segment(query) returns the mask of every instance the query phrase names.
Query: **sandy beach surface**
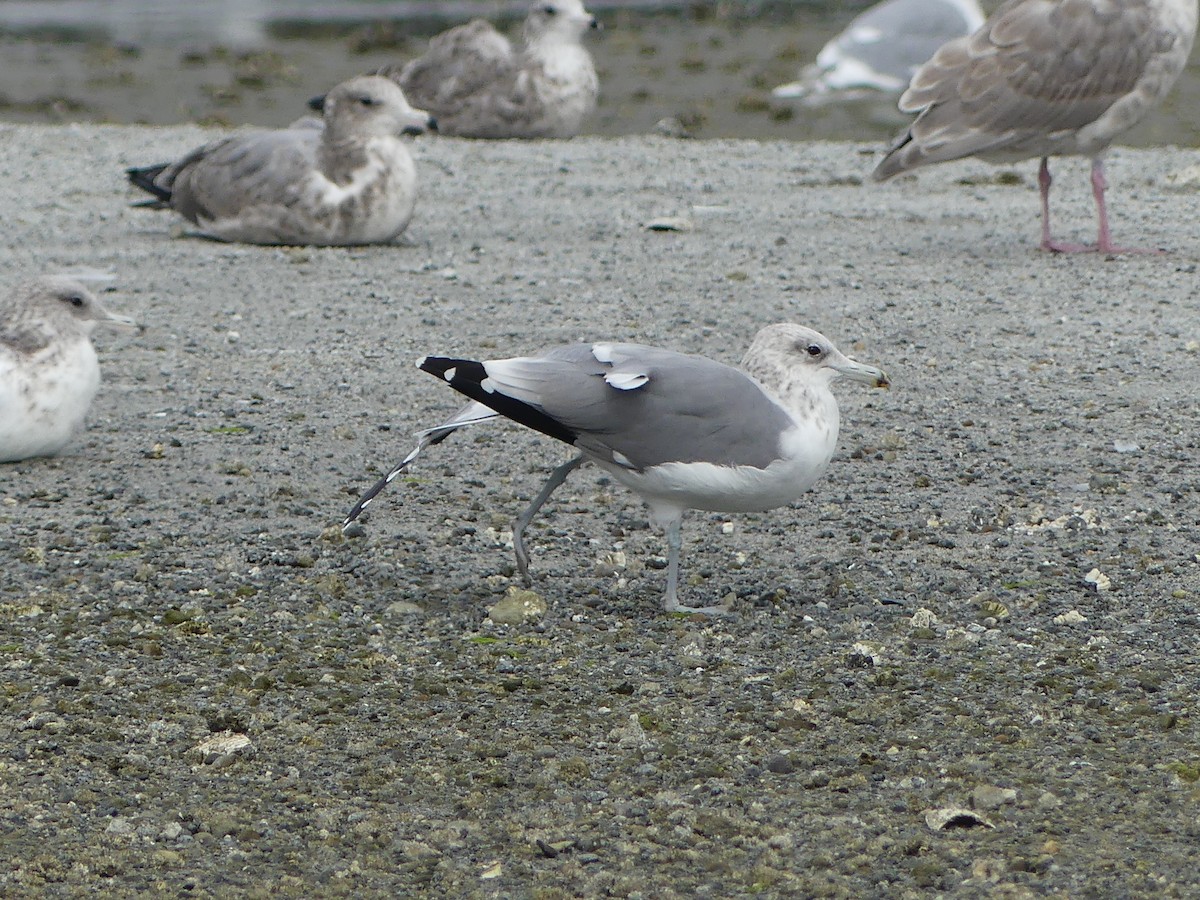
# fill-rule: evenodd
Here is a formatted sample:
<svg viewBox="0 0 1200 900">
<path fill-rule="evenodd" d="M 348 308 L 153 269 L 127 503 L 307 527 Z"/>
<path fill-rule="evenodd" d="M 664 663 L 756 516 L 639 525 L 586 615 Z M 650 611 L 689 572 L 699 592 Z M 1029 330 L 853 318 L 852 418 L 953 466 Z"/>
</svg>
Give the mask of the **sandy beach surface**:
<svg viewBox="0 0 1200 900">
<path fill-rule="evenodd" d="M 415 142 L 423 196 L 400 244 L 360 249 L 248 248 L 185 237 L 175 215 L 130 208 L 122 167 L 170 159 L 215 134 L 195 127 L 0 126 L 5 281 L 88 265 L 116 273 L 105 302 L 146 329 L 96 335 L 104 379 L 86 430 L 62 457 L 0 466 L 0 892 L 6 896 L 644 897 L 1197 896 L 1200 807 L 1197 404 L 1199 219 L 1189 151 L 1116 149 L 1110 160 L 1110 210 L 1118 242 L 1167 248 L 1166 255 L 1057 257 L 1039 253 L 1035 165 L 948 164 L 878 187 L 867 180 L 878 146 L 618 138 L 549 143 Z M 683 601 L 710 604 L 732 594 L 737 619 L 716 621 L 660 613 L 665 549 L 638 500 L 592 467 L 575 472 L 530 530 L 536 593 L 546 609 L 523 624 L 497 624 L 488 614 L 515 584 L 509 524 L 568 449 L 512 426 L 483 426 L 432 449 L 369 510 L 361 536 L 344 539 L 336 525 L 359 494 L 459 400 L 412 364 L 425 353 L 504 357 L 575 339 L 631 339 L 736 362 L 759 326 L 784 319 L 811 325 L 893 378 L 890 392 L 841 384 L 842 436 L 829 474 L 795 506 L 757 515 L 690 514 L 684 526 Z M 1086 162 L 1056 164 L 1055 235 L 1095 238 Z M 661 217 L 684 230 L 647 231 Z"/>
</svg>

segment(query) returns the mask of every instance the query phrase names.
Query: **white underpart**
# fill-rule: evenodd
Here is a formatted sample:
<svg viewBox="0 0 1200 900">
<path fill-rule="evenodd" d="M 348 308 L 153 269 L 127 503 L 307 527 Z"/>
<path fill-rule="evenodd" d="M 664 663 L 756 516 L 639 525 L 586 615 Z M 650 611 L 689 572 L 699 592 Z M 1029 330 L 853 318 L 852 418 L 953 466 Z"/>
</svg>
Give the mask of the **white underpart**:
<svg viewBox="0 0 1200 900">
<path fill-rule="evenodd" d="M 99 385 L 100 375 L 96 354 L 88 338 L 80 336 L 63 343 L 55 343 L 30 357 L 0 354 L 0 461 L 12 461 L 31 457 L 52 455 L 62 450 L 81 426 Z"/>
<path fill-rule="evenodd" d="M 656 522 L 661 525 L 678 517 L 688 508 L 732 513 L 770 510 L 793 501 L 809 490 L 824 472 L 833 456 L 838 434 L 835 417 L 797 425 L 780 435 L 780 457 L 765 468 L 746 465 L 731 466 L 700 462 L 669 462 L 638 471 L 599 461 L 616 479 L 644 497 Z"/>
</svg>

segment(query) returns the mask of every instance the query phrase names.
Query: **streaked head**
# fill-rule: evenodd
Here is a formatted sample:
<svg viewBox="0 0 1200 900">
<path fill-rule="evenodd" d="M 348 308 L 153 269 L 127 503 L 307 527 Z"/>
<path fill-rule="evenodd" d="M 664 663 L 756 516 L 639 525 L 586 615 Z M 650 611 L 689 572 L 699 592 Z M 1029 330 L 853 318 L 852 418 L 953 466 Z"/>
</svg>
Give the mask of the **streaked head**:
<svg viewBox="0 0 1200 900">
<path fill-rule="evenodd" d="M 435 127 L 434 119 L 427 111 L 412 108 L 400 87 L 389 79 L 378 76 L 360 76 L 341 83 L 328 92 L 321 100 L 321 107 L 327 128 L 336 136 L 351 134 L 359 136 L 375 136 L 411 134 L 420 134 Z"/>
<path fill-rule="evenodd" d="M 840 376 L 876 387 L 888 387 L 890 383 L 884 372 L 878 368 L 857 362 L 839 351 L 829 339 L 813 329 L 791 323 L 781 323 L 764 327 L 759 331 L 746 354 L 743 367 L 752 373 L 761 366 L 784 368 L 811 381 L 829 383 Z"/>
<path fill-rule="evenodd" d="M 90 334 L 97 324 L 110 324 L 131 327 L 138 327 L 136 322 L 131 318 L 111 312 L 81 281 L 65 276 L 49 276 L 27 284 L 20 290 L 20 300 L 32 313 L 46 316 L 59 323 L 73 323 L 85 334 Z"/>
</svg>

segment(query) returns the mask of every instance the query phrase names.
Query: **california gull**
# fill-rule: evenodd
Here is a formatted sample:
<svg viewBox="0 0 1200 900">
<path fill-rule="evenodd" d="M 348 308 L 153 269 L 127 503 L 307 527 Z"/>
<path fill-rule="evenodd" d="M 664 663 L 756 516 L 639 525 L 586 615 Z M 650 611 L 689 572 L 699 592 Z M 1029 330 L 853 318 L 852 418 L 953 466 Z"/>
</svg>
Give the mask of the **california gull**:
<svg viewBox="0 0 1200 900">
<path fill-rule="evenodd" d="M 931 57 L 947 41 L 972 33 L 984 23 L 984 16 L 976 0 L 885 0 L 855 17 L 844 30 L 824 45 L 814 64 L 806 67 L 799 81 L 777 86 L 772 93 L 778 98 L 803 98 L 809 105 L 835 99 L 850 99 L 882 93 L 899 93 L 905 89 L 917 68 Z"/>
<path fill-rule="evenodd" d="M 287 129 L 242 131 L 200 147 L 177 162 L 127 170 L 130 181 L 199 226 L 204 237 L 257 244 L 352 245 L 388 242 L 404 231 L 412 217 L 417 194 L 415 164 L 401 136 L 423 133 L 432 123 L 428 112 L 411 107 L 400 87 L 386 78 L 364 75 L 342 83 L 328 93 L 322 120 L 302 119 Z"/>
<path fill-rule="evenodd" d="M 524 48 L 519 52 L 489 23 L 479 18 L 433 37 L 424 55 L 403 65 L 388 66 L 378 73 L 393 78 L 416 103 L 428 109 L 437 119 L 440 134 L 477 138 L 569 138 L 579 133 L 583 120 L 595 109 L 599 82 L 592 60 L 580 41 L 587 30 L 599 27 L 597 21 L 584 7 L 581 0 L 539 0 L 532 5 L 524 24 Z"/>
<path fill-rule="evenodd" d="M 573 446 L 579 453 L 557 468 L 512 528 L 518 569 L 530 583 L 523 533 L 540 507 L 575 468 L 590 460 L 647 501 L 652 520 L 665 530 L 669 553 L 665 610 L 721 614 L 726 608 L 681 606 L 677 594 L 682 518 L 687 509 L 735 512 L 765 511 L 790 503 L 807 491 L 828 467 L 838 438 L 839 410 L 829 384 L 840 375 L 882 388 L 889 383 L 882 370 L 850 360 L 819 332 L 794 324 L 775 324 L 759 330 L 739 369 L 701 357 L 630 343 L 594 343 L 556 347 L 535 356 L 486 361 L 426 356 L 417 365 L 473 400 L 443 424 L 420 433 L 417 448 L 366 493 L 344 520 L 343 528 L 353 522 L 379 492 L 409 466 L 422 451 L 462 427 L 501 415 Z"/>
<path fill-rule="evenodd" d="M 100 381 L 99 365 L 90 337 L 97 324 L 107 323 L 134 326 L 132 319 L 109 312 L 91 291 L 76 279 L 64 276 L 50 276 L 23 285 L 0 299 L 0 463 L 55 454 L 62 450 L 83 423 Z"/>
<path fill-rule="evenodd" d="M 908 130 L 897 138 L 873 174 L 880 181 L 925 164 L 976 156 L 997 163 L 1040 157 L 1039 182 L 1042 212 L 1042 250 L 1061 252 L 1097 250 L 1103 253 L 1130 252 L 1112 243 L 1105 205 L 1104 155 L 1112 141 L 1165 98 L 1186 64 L 1197 28 L 1197 0 L 1007 0 L 976 33 L 945 44 L 914 76 L 899 105 L 902 111 L 919 114 Z M 1049 156 L 1082 155 L 1092 159 L 1091 181 L 1098 215 L 1098 242 L 1087 246 L 1054 241 L 1049 232 Z"/>
</svg>

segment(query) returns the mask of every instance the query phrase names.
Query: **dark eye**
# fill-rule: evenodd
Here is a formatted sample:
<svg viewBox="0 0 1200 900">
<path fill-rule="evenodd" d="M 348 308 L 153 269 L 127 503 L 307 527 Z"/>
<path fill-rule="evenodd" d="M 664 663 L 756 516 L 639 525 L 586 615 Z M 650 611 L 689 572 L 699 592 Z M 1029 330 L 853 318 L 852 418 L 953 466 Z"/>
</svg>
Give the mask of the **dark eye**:
<svg viewBox="0 0 1200 900">
<path fill-rule="evenodd" d="M 812 358 L 817 358 L 823 355 L 823 350 L 820 345 L 814 344 L 810 344 L 805 348 L 805 352 Z"/>
<path fill-rule="evenodd" d="M 79 295 L 71 295 L 64 298 L 63 299 L 74 307 L 81 308 L 85 305 L 85 299 Z"/>
<path fill-rule="evenodd" d="M 378 102 L 373 96 L 363 95 L 357 98 L 361 105 L 368 107 L 376 105 Z"/>
<path fill-rule="evenodd" d="M 552 5 L 546 5 L 542 7 L 542 12 L 548 16 L 552 16 L 556 15 L 557 11 L 556 7 Z"/>
</svg>

